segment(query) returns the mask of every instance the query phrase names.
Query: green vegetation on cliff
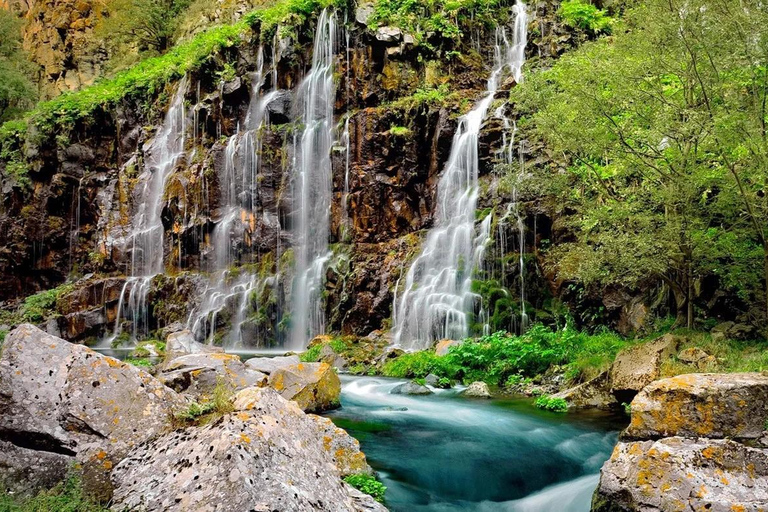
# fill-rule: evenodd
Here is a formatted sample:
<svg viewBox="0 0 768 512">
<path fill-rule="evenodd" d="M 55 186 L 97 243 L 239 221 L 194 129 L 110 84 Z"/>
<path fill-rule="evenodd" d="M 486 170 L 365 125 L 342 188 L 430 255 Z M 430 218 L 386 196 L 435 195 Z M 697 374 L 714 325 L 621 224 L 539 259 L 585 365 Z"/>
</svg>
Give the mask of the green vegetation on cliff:
<svg viewBox="0 0 768 512">
<path fill-rule="evenodd" d="M 21 49 L 21 42 L 20 21 L 16 15 L 4 8 L 0 8 L 0 123 L 11 119 L 30 107 L 35 97 L 34 87 L 29 78 L 29 64 L 26 60 Z"/>
<path fill-rule="evenodd" d="M 725 306 L 750 315 L 753 321 L 766 325 L 768 270 L 768 204 L 766 164 L 768 160 L 767 102 L 768 92 L 768 40 L 765 36 L 768 14 L 758 1 L 746 1 L 734 10 L 729 2 L 651 0 L 632 3 L 615 35 L 590 42 L 559 60 L 551 70 L 530 75 L 525 83 L 513 90 L 512 97 L 523 116 L 517 126 L 562 157 L 568 175 L 553 175 L 550 168 L 537 177 L 554 204 L 559 225 L 575 233 L 573 238 L 546 251 L 548 266 L 561 280 L 574 280 L 588 287 L 619 287 L 630 290 L 647 289 L 649 283 L 658 283 L 673 294 L 678 325 L 693 326 L 696 319 L 708 314 L 713 289 L 736 299 Z M 561 7 L 563 17 L 580 26 L 600 27 L 599 12 L 571 8 L 571 1 Z"/>
<path fill-rule="evenodd" d="M 41 491 L 34 497 L 26 498 L 15 496 L 7 493 L 4 488 L 0 495 L 0 512 L 104 512 L 108 510 L 84 495 L 80 477 L 73 473 L 68 479 L 49 490 Z"/>
</svg>

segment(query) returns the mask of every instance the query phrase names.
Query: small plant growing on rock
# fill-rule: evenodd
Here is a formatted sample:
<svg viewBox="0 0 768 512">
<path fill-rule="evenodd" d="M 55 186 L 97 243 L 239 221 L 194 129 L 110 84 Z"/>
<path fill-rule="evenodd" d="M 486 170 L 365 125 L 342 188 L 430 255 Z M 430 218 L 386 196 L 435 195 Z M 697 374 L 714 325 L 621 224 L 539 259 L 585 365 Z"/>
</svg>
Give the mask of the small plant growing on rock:
<svg viewBox="0 0 768 512">
<path fill-rule="evenodd" d="M 145 357 L 139 357 L 135 358 L 129 358 L 125 360 L 125 362 L 134 366 L 145 368 L 150 368 L 155 365 L 149 358 Z"/>
<path fill-rule="evenodd" d="M 547 395 L 543 395 L 536 399 L 534 406 L 538 408 L 553 412 L 567 412 L 567 403 L 564 399 L 552 397 Z"/>
<path fill-rule="evenodd" d="M 222 379 L 218 377 L 217 384 L 209 396 L 197 401 L 190 403 L 188 407 L 178 412 L 174 415 L 175 420 L 182 424 L 202 424 L 209 423 L 220 417 L 233 411 L 234 409 L 232 402 L 233 392 L 232 388 Z"/>
<path fill-rule="evenodd" d="M 384 503 L 385 492 L 387 488 L 373 476 L 363 473 L 346 476 L 343 480 L 353 487 L 373 497 L 376 501 Z"/>
<path fill-rule="evenodd" d="M 625 414 L 629 416 L 631 416 L 631 404 L 625 402 L 621 404 L 624 409 Z"/>
</svg>

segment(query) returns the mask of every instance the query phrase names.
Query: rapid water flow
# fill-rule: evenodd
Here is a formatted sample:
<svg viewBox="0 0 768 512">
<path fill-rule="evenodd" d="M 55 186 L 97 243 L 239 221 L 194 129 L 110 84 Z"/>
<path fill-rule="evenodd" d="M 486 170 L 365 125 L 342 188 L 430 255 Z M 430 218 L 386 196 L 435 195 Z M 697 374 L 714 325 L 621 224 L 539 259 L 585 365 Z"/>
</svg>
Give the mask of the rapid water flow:
<svg viewBox="0 0 768 512">
<path fill-rule="evenodd" d="M 322 288 L 324 283 L 325 265 L 330 257 L 329 242 L 332 184 L 331 151 L 335 137 L 333 114 L 336 93 L 334 79 L 337 26 L 335 14 L 325 9 L 319 18 L 315 35 L 312 67 L 300 85 L 299 98 L 302 109 L 303 130 L 297 142 L 294 174 L 296 225 L 294 231 L 295 243 L 294 247 L 295 271 L 292 293 L 291 332 L 290 349 L 303 349 L 311 338 L 324 331 L 324 315 L 322 307 Z"/>
<path fill-rule="evenodd" d="M 569 413 L 565 415 L 537 410 L 526 400 L 477 400 L 458 397 L 457 390 L 435 390 L 436 394 L 424 397 L 390 394 L 391 389 L 403 381 L 383 378 L 342 376 L 342 408 L 329 414 L 333 421 L 359 439 L 362 449 L 387 488 L 387 506 L 394 512 L 442 511 L 493 512 L 589 512 L 592 493 L 597 485 L 599 469 L 610 454 L 625 419 L 598 412 Z"/>
<path fill-rule="evenodd" d="M 475 214 L 479 190 L 478 181 L 479 170 L 478 141 L 481 127 L 502 79 L 509 75 L 521 81 L 527 37 L 527 16 L 525 5 L 519 2 L 514 7 L 515 19 L 513 41 L 510 45 L 503 28 L 497 29 L 493 69 L 487 85 L 487 92 L 471 111 L 461 118 L 453 140 L 451 154 L 438 184 L 435 226 L 429 232 L 420 253 L 407 272 L 404 290 L 393 306 L 394 344 L 407 349 L 422 349 L 441 339 L 462 339 L 470 334 L 471 315 L 477 310 L 480 299 L 472 290 L 473 271 L 482 265 L 483 246 L 488 242 L 490 219 L 484 219 L 479 230 L 475 230 Z"/>
<path fill-rule="evenodd" d="M 253 308 L 252 294 L 267 282 L 252 272 L 244 270 L 233 272 L 233 266 L 238 263 L 251 261 L 253 256 L 250 241 L 256 223 L 259 173 L 263 128 L 269 124 L 267 107 L 277 94 L 274 90 L 266 93 L 262 91 L 269 73 L 265 71 L 263 49 L 259 48 L 257 56 L 257 68 L 251 78 L 251 99 L 243 128 L 229 138 L 225 151 L 225 165 L 219 180 L 221 195 L 217 221 L 211 237 L 213 256 L 209 264 L 210 277 L 198 306 L 191 311 L 186 324 L 198 339 L 213 342 L 216 332 L 217 318 L 226 308 L 231 314 L 230 330 L 225 336 L 224 345 L 228 347 L 242 347 L 244 343 L 242 332 L 242 325 Z M 275 280 L 276 276 L 268 276 L 266 280 Z M 248 340 L 250 345 L 258 340 Z"/>
<path fill-rule="evenodd" d="M 179 83 L 163 122 L 154 138 L 146 149 L 144 169 L 133 192 L 135 208 L 131 226 L 125 245 L 131 256 L 130 273 L 120 295 L 113 339 L 121 334 L 124 318 L 131 321 L 131 336 L 133 340 L 147 336 L 149 329 L 149 314 L 147 300 L 152 278 L 164 271 L 164 229 L 161 216 L 166 185 L 175 168 L 185 155 L 186 134 L 188 127 L 188 115 L 184 100 L 188 84 L 186 75 Z"/>
</svg>

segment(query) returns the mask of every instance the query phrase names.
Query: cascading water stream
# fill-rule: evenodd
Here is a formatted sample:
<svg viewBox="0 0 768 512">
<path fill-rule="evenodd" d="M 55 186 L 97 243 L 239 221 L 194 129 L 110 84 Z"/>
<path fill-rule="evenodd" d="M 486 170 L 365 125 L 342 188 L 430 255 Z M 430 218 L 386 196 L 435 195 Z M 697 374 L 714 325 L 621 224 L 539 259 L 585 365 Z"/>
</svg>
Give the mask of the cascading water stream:
<svg viewBox="0 0 768 512">
<path fill-rule="evenodd" d="M 198 339 L 214 342 L 218 315 L 226 308 L 233 313 L 228 334 L 224 340 L 225 346 L 237 348 L 243 345 L 242 325 L 251 309 L 251 296 L 259 286 L 265 284 L 256 274 L 245 271 L 233 273 L 232 268 L 239 260 L 250 256 L 249 234 L 253 231 L 257 205 L 259 168 L 263 128 L 269 123 L 267 107 L 277 94 L 275 90 L 265 94 L 261 93 L 268 75 L 264 70 L 263 52 L 260 47 L 257 58 L 257 69 L 252 78 L 251 99 L 243 130 L 238 126 L 237 132 L 229 138 L 225 152 L 225 166 L 219 179 L 221 195 L 217 222 L 212 234 L 213 259 L 209 264 L 210 277 L 199 305 L 190 312 L 187 322 L 188 327 Z"/>
<path fill-rule="evenodd" d="M 302 122 L 304 127 L 294 152 L 296 160 L 294 177 L 296 218 L 294 255 L 295 259 L 295 277 L 293 281 L 290 349 L 302 349 L 312 337 L 324 331 L 324 315 L 322 309 L 322 289 L 326 262 L 329 258 L 329 219 L 332 193 L 331 180 L 331 150 L 335 136 L 333 113 L 335 99 L 334 70 L 336 46 L 336 15 L 324 9 L 318 21 L 315 37 L 312 67 L 300 86 L 299 99 L 302 106 Z"/>
<path fill-rule="evenodd" d="M 188 127 L 187 111 L 184 102 L 188 81 L 186 75 L 180 82 L 161 127 L 147 149 L 144 170 L 134 191 L 135 207 L 131 231 L 127 237 L 126 245 L 131 255 L 130 274 L 122 290 L 118 308 L 113 339 L 121 334 L 124 316 L 131 321 L 131 335 L 134 340 L 148 335 L 149 315 L 147 300 L 152 278 L 164 270 L 164 229 L 161 216 L 166 185 L 170 176 L 185 153 L 186 132 Z"/>
<path fill-rule="evenodd" d="M 480 129 L 503 76 L 508 73 L 520 81 L 526 41 L 527 16 L 524 4 L 519 2 L 514 6 L 515 20 L 514 44 L 510 45 L 502 29 L 497 30 L 493 70 L 488 81 L 486 94 L 471 111 L 461 118 L 454 138 L 449 160 L 438 184 L 436 224 L 428 234 L 420 254 L 407 272 L 404 291 L 394 306 L 393 322 L 396 327 L 393 344 L 409 349 L 423 349 L 440 339 L 462 339 L 469 334 L 469 312 L 475 311 L 478 298 L 471 290 L 473 270 L 481 265 L 484 248 L 490 234 L 490 219 L 484 219 L 478 234 L 475 228 L 475 211 L 479 191 L 478 182 L 479 165 L 478 154 L 478 141 Z"/>
</svg>

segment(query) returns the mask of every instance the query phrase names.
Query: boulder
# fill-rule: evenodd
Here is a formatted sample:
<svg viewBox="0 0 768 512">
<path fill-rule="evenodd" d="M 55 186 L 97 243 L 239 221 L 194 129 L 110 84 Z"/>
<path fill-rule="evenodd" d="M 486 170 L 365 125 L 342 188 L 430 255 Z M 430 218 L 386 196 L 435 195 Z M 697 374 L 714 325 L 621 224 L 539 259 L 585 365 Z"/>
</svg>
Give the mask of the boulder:
<svg viewBox="0 0 768 512">
<path fill-rule="evenodd" d="M 174 332 L 168 335 L 166 341 L 166 354 L 171 357 L 190 354 L 209 353 L 224 353 L 223 348 L 211 345 L 207 345 L 197 342 L 192 334 L 189 330 L 184 329 L 180 331 Z"/>
<path fill-rule="evenodd" d="M 76 462 L 76 458 L 70 455 L 22 447 L 10 442 L 0 441 L 0 480 L 3 486 L 0 491 L 5 491 L 13 495 L 29 497 L 36 494 L 40 491 L 49 489 L 65 479 L 69 470 Z"/>
<path fill-rule="evenodd" d="M 377 40 L 388 44 L 399 43 L 402 39 L 403 34 L 401 29 L 397 27 L 391 26 L 384 26 L 376 29 L 375 36 Z"/>
<path fill-rule="evenodd" d="M 361 2 L 357 4 L 355 11 L 355 19 L 358 23 L 367 27 L 368 21 L 373 13 L 374 13 L 375 7 L 373 2 Z"/>
<path fill-rule="evenodd" d="M 437 375 L 429 373 L 425 378 L 425 383 L 430 386 L 435 387 L 440 387 L 440 379 Z"/>
<path fill-rule="evenodd" d="M 279 369 L 289 366 L 299 364 L 300 362 L 299 356 L 295 355 L 290 356 L 264 357 L 251 358 L 245 361 L 245 366 L 251 369 L 268 375 Z"/>
<path fill-rule="evenodd" d="M 429 395 L 434 393 L 428 388 L 415 382 L 406 382 L 398 385 L 390 390 L 390 394 L 420 395 Z"/>
<path fill-rule="evenodd" d="M 249 368 L 236 355 L 223 353 L 199 353 L 180 356 L 164 364 L 158 377 L 161 382 L 178 392 L 183 392 L 194 396 L 209 395 L 217 385 L 222 382 L 235 391 L 253 386 L 264 386 L 267 382 L 267 375 Z"/>
<path fill-rule="evenodd" d="M 620 352 L 616 357 L 610 371 L 611 390 L 619 402 L 628 402 L 644 387 L 660 377 L 662 363 L 677 353 L 677 349 L 682 340 L 681 338 L 673 335 L 667 334 L 651 342 L 630 347 Z"/>
<path fill-rule="evenodd" d="M 47 334 L 32 325 L 24 324 L 7 335 L 0 358 L 0 439 L 26 450 L 38 452 L 38 465 L 47 460 L 53 473 L 64 461 L 59 455 L 76 459 L 84 471 L 84 483 L 88 491 L 104 497 L 111 493 L 107 473 L 131 448 L 167 430 L 173 411 L 184 406 L 185 401 L 173 391 L 141 369 Z M 12 481 L 20 474 L 17 470 L 32 467 L 22 461 L 33 459 L 32 454 L 23 450 L 6 450 L 5 464 L 0 464 L 0 480 Z M 14 469 L 16 463 L 23 463 L 23 467 Z"/>
<path fill-rule="evenodd" d="M 675 436 L 744 439 L 759 439 L 763 433 L 768 415 L 768 376 L 756 373 L 734 374 L 691 374 L 660 380 L 651 384 L 641 391 L 631 403 L 632 418 L 629 426 L 622 435 L 625 439 L 644 439 Z"/>
<path fill-rule="evenodd" d="M 461 393 L 463 396 L 479 398 L 491 398 L 492 396 L 489 389 L 487 384 L 485 382 L 477 381 L 472 383 Z"/>
<path fill-rule="evenodd" d="M 647 512 L 708 510 L 713 512 L 766 510 L 768 503 L 768 451 L 749 447 L 730 440 L 670 438 L 653 441 L 620 442 L 602 468 L 600 482 L 593 498 L 592 512 L 640 511 Z"/>
<path fill-rule="evenodd" d="M 333 444 L 332 436 L 327 436 L 328 425 L 303 413 L 297 405 L 284 399 L 270 388 L 248 388 L 237 395 L 234 401 L 235 411 L 212 424 L 169 433 L 139 447 L 117 466 L 112 475 L 115 488 L 113 510 L 215 511 L 275 510 L 296 511 L 330 510 L 339 511 L 387 510 L 354 493 L 342 480 L 342 474 L 331 452 Z"/>
<path fill-rule="evenodd" d="M 563 399 L 567 402 L 569 407 L 576 408 L 590 408 L 609 409 L 619 405 L 610 389 L 610 384 L 608 372 L 606 371 L 594 378 L 577 386 L 552 395 L 552 398 L 559 398 Z"/>
<path fill-rule="evenodd" d="M 331 345 L 324 345 L 321 349 L 317 359 L 321 362 L 324 362 L 335 368 L 339 370 L 344 370 L 347 366 L 347 362 L 345 358 L 340 355 L 336 353 Z"/>
<path fill-rule="evenodd" d="M 693 365 L 702 370 L 715 363 L 716 363 L 716 359 L 703 350 L 697 347 L 691 347 L 681 351 L 677 356 L 678 360 L 684 363 Z"/>
<path fill-rule="evenodd" d="M 435 347 L 435 354 L 438 356 L 444 356 L 448 354 L 450 348 L 452 347 L 461 345 L 464 342 L 457 340 L 453 340 L 445 339 L 438 342 Z"/>
<path fill-rule="evenodd" d="M 295 401 L 303 411 L 316 412 L 337 408 L 340 404 L 339 400 L 341 389 L 341 383 L 335 371 L 327 363 L 300 363 L 283 367 L 270 374 L 268 383 L 286 399 Z"/>
<path fill-rule="evenodd" d="M 367 463 L 365 455 L 361 452 L 359 442 L 344 430 L 334 425 L 332 421 L 328 418 L 311 414 L 307 416 L 316 423 L 316 427 L 322 438 L 323 442 L 323 448 L 329 455 L 340 472 L 342 477 L 360 473 L 373 474 L 373 471 Z"/>
</svg>

